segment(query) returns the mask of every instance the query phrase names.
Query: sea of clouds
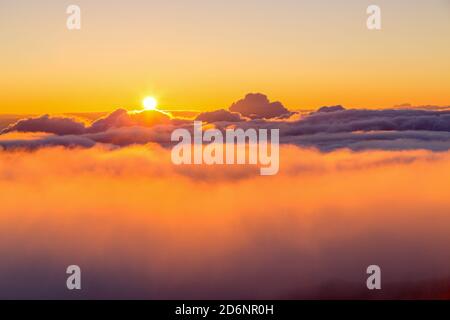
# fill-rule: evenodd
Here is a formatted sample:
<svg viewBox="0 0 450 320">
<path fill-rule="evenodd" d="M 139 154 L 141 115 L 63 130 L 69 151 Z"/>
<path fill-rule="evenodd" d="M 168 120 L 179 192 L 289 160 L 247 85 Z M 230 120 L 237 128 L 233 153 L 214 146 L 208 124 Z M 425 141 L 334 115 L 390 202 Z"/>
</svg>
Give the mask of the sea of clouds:
<svg viewBox="0 0 450 320">
<path fill-rule="evenodd" d="M 148 111 L 137 113 L 118 110 L 92 122 L 75 117 L 53 116 L 28 117 L 5 125 L 0 138 L 0 298 L 100 298 L 201 299 L 384 298 L 448 298 L 450 294 L 450 191 L 447 184 L 450 179 L 450 113 L 444 108 L 397 108 L 389 110 L 347 110 L 340 106 L 326 107 L 307 114 L 294 113 L 256 93 L 239 101 L 227 110 L 202 113 L 195 117 L 220 129 L 240 127 L 281 128 L 280 172 L 276 176 L 261 177 L 256 166 L 198 165 L 175 166 L 170 159 L 170 134 L 174 128 L 193 126 L 191 120 Z M 374 292 L 366 289 L 366 267 L 373 264 L 380 265 L 382 272 L 382 290 Z M 82 268 L 82 291 L 66 290 L 66 267 L 73 264 Z"/>
<path fill-rule="evenodd" d="M 326 153 L 294 146 L 281 146 L 282 166 L 278 175 L 262 178 L 253 166 L 176 166 L 170 163 L 170 151 L 156 144 L 111 149 L 97 146 L 90 148 L 45 147 L 31 152 L 25 150 L 0 152 L 0 257 L 0 298 L 149 298 L 153 299 L 274 298 L 448 298 L 450 291 L 450 193 L 448 186 L 450 175 L 450 153 L 425 151 L 365 151 L 357 153 L 345 150 Z M 374 292 L 366 289 L 366 267 L 374 263 L 382 268 L 382 290 Z M 75 264 L 82 268 L 82 291 L 76 292 L 66 290 L 66 267 Z"/>
</svg>

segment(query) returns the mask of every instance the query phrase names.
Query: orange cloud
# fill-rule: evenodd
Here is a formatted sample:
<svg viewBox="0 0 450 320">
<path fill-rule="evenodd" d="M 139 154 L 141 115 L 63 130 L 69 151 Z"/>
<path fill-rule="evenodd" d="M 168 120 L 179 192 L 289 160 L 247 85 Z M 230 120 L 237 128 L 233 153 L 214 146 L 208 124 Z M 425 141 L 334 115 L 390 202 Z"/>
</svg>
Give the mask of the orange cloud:
<svg viewBox="0 0 450 320">
<path fill-rule="evenodd" d="M 292 146 L 282 146 L 280 174 L 262 178 L 254 166 L 173 166 L 170 161 L 170 151 L 154 144 L 112 150 L 97 146 L 89 149 L 43 148 L 33 152 L 15 151 L 0 153 L 0 253 L 2 260 L 0 267 L 0 297 L 62 298 L 70 296 L 61 286 L 65 283 L 65 266 L 79 264 L 83 271 L 83 298 L 287 298 L 356 297 L 360 298 L 421 297 L 444 297 L 449 294 L 450 259 L 447 253 L 450 240 L 450 200 L 448 186 L 450 175 L 450 153 L 434 153 L 426 151 L 380 151 L 360 152 L 338 151 L 325 154 Z M 365 269 L 372 263 L 382 267 L 383 289 L 380 293 L 367 292 Z"/>
</svg>

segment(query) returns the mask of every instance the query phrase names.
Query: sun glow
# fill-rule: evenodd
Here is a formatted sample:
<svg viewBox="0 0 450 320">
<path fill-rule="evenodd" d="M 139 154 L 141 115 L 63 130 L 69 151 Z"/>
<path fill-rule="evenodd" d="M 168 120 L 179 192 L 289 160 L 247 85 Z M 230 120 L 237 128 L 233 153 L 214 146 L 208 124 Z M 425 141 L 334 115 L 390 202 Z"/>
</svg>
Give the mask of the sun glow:
<svg viewBox="0 0 450 320">
<path fill-rule="evenodd" d="M 157 100 L 153 97 L 146 97 L 143 101 L 142 103 L 145 110 L 156 110 L 157 108 Z"/>
</svg>

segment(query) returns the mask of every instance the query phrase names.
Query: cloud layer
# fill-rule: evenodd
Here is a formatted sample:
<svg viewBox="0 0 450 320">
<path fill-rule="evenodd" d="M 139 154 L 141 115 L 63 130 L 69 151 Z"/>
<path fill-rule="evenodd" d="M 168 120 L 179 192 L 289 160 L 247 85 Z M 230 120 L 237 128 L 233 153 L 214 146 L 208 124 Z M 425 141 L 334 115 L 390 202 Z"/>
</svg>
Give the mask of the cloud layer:
<svg viewBox="0 0 450 320">
<path fill-rule="evenodd" d="M 450 175 L 450 154 L 424 151 L 389 152 L 373 151 L 357 153 L 346 151 L 323 153 L 286 145 L 281 148 L 282 165 L 278 176 L 260 177 L 253 166 L 172 166 L 168 149 L 154 144 L 113 149 L 98 146 L 88 149 L 42 148 L 34 152 L 18 151 L 0 153 L 0 196 L 2 211 L 0 218 L 0 298 L 104 298 L 195 299 L 362 298 L 448 298 L 450 294 L 450 258 L 448 254 L 450 239 L 450 197 L 448 186 Z M 76 263 L 82 268 L 82 292 L 75 293 L 67 291 L 65 268 Z M 374 292 L 365 289 L 366 269 L 372 263 L 382 267 L 382 291 Z"/>
<path fill-rule="evenodd" d="M 224 130 L 228 128 L 280 129 L 281 143 L 310 147 L 325 151 L 346 148 L 357 151 L 369 149 L 394 150 L 426 149 L 434 151 L 444 151 L 450 149 L 450 110 L 431 106 L 419 107 L 405 106 L 381 110 L 352 109 L 348 110 L 341 106 L 321 107 L 315 112 L 300 115 L 289 111 L 278 102 L 271 102 L 264 94 L 248 94 L 245 98 L 234 103 L 229 110 L 222 109 L 198 114 L 194 119 Z M 1 132 L 0 146 L 6 149 L 21 148 L 33 149 L 50 145 L 90 147 L 98 143 L 120 146 L 135 144 L 158 143 L 164 146 L 170 144 L 170 133 L 177 128 L 192 128 L 192 122 L 183 118 L 156 111 L 128 112 L 123 109 L 119 109 L 88 124 L 74 117 L 60 117 L 45 116 L 23 119 L 11 124 Z M 8 139 L 8 135 L 15 132 L 31 133 L 44 132 L 52 135 L 29 140 Z"/>
</svg>

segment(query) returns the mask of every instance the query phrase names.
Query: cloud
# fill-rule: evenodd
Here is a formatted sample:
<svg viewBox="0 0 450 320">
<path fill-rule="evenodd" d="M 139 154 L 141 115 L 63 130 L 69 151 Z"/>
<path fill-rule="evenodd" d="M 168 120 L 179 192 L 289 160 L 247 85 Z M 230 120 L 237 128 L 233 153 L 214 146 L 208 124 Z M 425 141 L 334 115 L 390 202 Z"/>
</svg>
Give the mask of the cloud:
<svg viewBox="0 0 450 320">
<path fill-rule="evenodd" d="M 230 106 L 229 110 L 233 112 L 237 112 L 247 117 L 255 119 L 265 118 L 266 119 L 275 118 L 284 116 L 288 116 L 292 113 L 287 109 L 279 102 L 270 102 L 266 95 L 259 93 L 249 93 L 242 99 L 234 103 Z"/>
<path fill-rule="evenodd" d="M 34 139 L 22 139 L 0 140 L 0 152 L 3 150 L 15 150 L 19 149 L 30 150 L 34 150 L 45 147 L 54 146 L 59 146 L 71 148 L 78 147 L 89 148 L 93 147 L 96 143 L 96 141 L 82 136 L 70 135 L 66 135 L 64 136 L 47 136 L 41 137 Z"/>
<path fill-rule="evenodd" d="M 90 127 L 86 129 L 86 132 L 91 133 L 102 132 L 108 130 L 112 128 L 116 128 L 136 126 L 148 127 L 159 124 L 170 124 L 170 117 L 162 112 L 157 111 L 153 111 L 129 112 L 123 109 L 118 109 L 107 116 L 96 121 L 92 123 Z"/>
<path fill-rule="evenodd" d="M 345 109 L 344 107 L 340 105 L 335 105 L 337 106 L 326 106 L 319 108 L 317 112 L 320 113 L 333 112 L 346 110 Z"/>
<path fill-rule="evenodd" d="M 52 133 L 58 135 L 80 135 L 88 133 L 95 133 L 117 128 L 137 126 L 148 127 L 159 124 L 169 124 L 171 121 L 170 117 L 164 113 L 156 111 L 129 112 L 123 109 L 118 109 L 104 117 L 96 120 L 89 126 L 73 117 L 51 117 L 47 115 L 35 118 L 31 118 L 20 120 L 10 125 L 0 132 L 0 134 L 4 134 L 12 132 L 39 132 Z"/>
<path fill-rule="evenodd" d="M 384 110 L 376 110 L 350 109 L 337 112 L 329 112 L 313 113 L 297 121 L 290 124 L 285 133 L 287 135 L 299 135 L 321 133 L 367 131 L 409 131 L 413 130 L 430 131 L 445 131 L 450 132 L 450 111 L 405 110 L 396 110 L 392 109 Z"/>
<path fill-rule="evenodd" d="M 223 121 L 228 122 L 237 122 L 244 121 L 244 120 L 240 115 L 239 113 L 235 112 L 230 112 L 226 110 L 222 109 L 214 111 L 200 113 L 194 120 L 208 122 L 210 123 L 215 122 L 219 122 Z"/>
<path fill-rule="evenodd" d="M 21 120 L 7 127 L 0 132 L 0 134 L 3 134 L 16 131 L 19 132 L 43 132 L 52 133 L 58 135 L 83 134 L 85 130 L 85 124 L 72 118 L 58 117 L 51 117 L 48 115 L 44 115 L 37 118 L 30 118 Z"/>
<path fill-rule="evenodd" d="M 281 149 L 282 166 L 277 176 L 261 177 L 248 166 L 191 166 L 172 166 L 169 150 L 153 145 L 110 149 L 98 145 L 88 149 L 42 148 L 33 152 L 0 152 L 0 185 L 2 201 L 0 232 L 0 298 L 21 298 L 73 298 L 73 293 L 61 287 L 66 281 L 65 267 L 73 263 L 82 267 L 82 298 L 198 299 L 393 298 L 446 298 L 450 292 L 450 260 L 448 254 L 450 239 L 450 201 L 448 195 L 448 182 L 450 178 L 450 154 L 421 151 L 386 152 L 382 151 L 351 152 L 342 150 L 323 154 L 316 151 L 285 145 Z M 382 267 L 383 290 L 375 292 L 366 289 L 366 267 L 376 263 Z"/>
<path fill-rule="evenodd" d="M 129 127 L 123 127 L 95 133 L 84 134 L 83 137 L 99 143 L 112 144 L 118 146 L 126 146 L 134 144 L 138 144 L 157 143 L 164 146 L 171 144 L 171 134 L 174 129 L 178 128 L 178 126 L 170 125 L 156 125 L 150 128 L 137 126 Z"/>
<path fill-rule="evenodd" d="M 326 152 L 342 148 L 347 148 L 354 151 L 371 150 L 410 150 L 421 149 L 435 151 L 445 151 L 450 150 L 450 132 L 416 131 L 384 131 L 382 132 L 351 132 L 329 133 L 320 133 L 292 136 L 285 136 L 281 139 L 281 143 L 288 143 L 306 147 L 312 147 Z"/>
<path fill-rule="evenodd" d="M 416 106 L 409 103 L 403 103 L 405 104 L 396 105 L 392 108 L 395 109 L 413 109 L 426 110 L 439 111 L 450 110 L 450 106 L 446 106 L 426 105 L 418 105 Z"/>
</svg>

